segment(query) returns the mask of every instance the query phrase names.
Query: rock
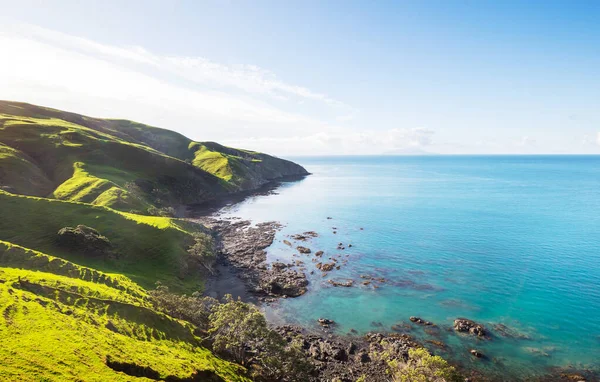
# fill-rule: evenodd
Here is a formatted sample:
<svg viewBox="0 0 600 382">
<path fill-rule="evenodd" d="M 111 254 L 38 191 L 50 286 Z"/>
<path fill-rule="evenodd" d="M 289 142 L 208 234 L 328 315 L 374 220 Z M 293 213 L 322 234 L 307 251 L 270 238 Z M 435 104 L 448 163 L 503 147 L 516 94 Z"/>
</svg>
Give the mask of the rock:
<svg viewBox="0 0 600 382">
<path fill-rule="evenodd" d="M 354 355 L 357 349 L 356 343 L 350 342 L 346 350 L 347 354 Z"/>
<path fill-rule="evenodd" d="M 328 216 L 327 219 L 330 220 L 333 218 Z"/>
<path fill-rule="evenodd" d="M 297 249 L 300 253 L 305 254 L 310 254 L 311 252 L 312 251 L 308 248 L 302 246 L 298 246 Z"/>
<path fill-rule="evenodd" d="M 437 340 L 426 340 L 427 343 L 430 343 L 435 346 L 441 349 L 446 349 L 446 345 L 442 342 Z"/>
<path fill-rule="evenodd" d="M 320 318 L 317 320 L 320 325 L 325 328 L 328 328 L 336 324 L 335 321 L 325 318 Z"/>
<path fill-rule="evenodd" d="M 454 321 L 453 327 L 457 332 L 466 333 L 482 338 L 488 338 L 488 333 L 486 329 L 483 325 L 479 324 L 474 321 L 467 319 L 463 318 L 459 318 Z"/>
<path fill-rule="evenodd" d="M 349 249 L 351 246 L 352 248 L 352 244 L 348 244 Z"/>
<path fill-rule="evenodd" d="M 294 270 L 287 269 L 283 271 L 277 269 L 262 273 L 260 280 L 260 289 L 273 296 L 297 297 L 306 293 L 306 287 L 308 284 L 305 274 Z"/>
<path fill-rule="evenodd" d="M 395 324 L 391 326 L 391 330 L 397 332 L 408 332 L 412 330 L 413 328 L 408 324 L 401 322 L 402 323 Z"/>
<path fill-rule="evenodd" d="M 434 325 L 432 322 L 426 321 L 420 318 L 421 317 L 411 316 L 410 319 L 410 321 L 421 325 L 429 326 Z"/>
<path fill-rule="evenodd" d="M 362 351 L 357 355 L 360 362 L 363 363 L 367 363 L 371 361 L 371 360 L 367 352 L 366 351 Z"/>
<path fill-rule="evenodd" d="M 516 330 L 505 325 L 501 323 L 499 323 L 492 326 L 493 330 L 503 337 L 510 338 L 521 339 L 526 340 L 530 340 L 531 338 L 529 335 L 521 333 Z"/>
<path fill-rule="evenodd" d="M 317 251 L 315 254 L 315 256 L 320 257 L 325 253 L 322 251 Z"/>
<path fill-rule="evenodd" d="M 333 234 L 337 234 L 337 231 L 333 231 Z"/>
<path fill-rule="evenodd" d="M 471 349 L 470 352 L 472 355 L 478 358 L 482 358 L 484 354 L 479 351 L 475 349 Z"/>
<path fill-rule="evenodd" d="M 280 262 L 275 262 L 271 264 L 272 268 L 277 270 L 281 270 L 286 268 L 290 266 L 291 265 Z"/>
<path fill-rule="evenodd" d="M 312 237 L 315 238 L 313 237 L 317 237 L 320 235 L 314 231 L 308 231 L 303 233 L 304 236 Z"/>
<path fill-rule="evenodd" d="M 335 265 L 336 265 L 335 262 L 331 262 L 333 263 L 326 263 L 322 264 L 320 268 L 319 269 L 323 271 L 324 272 L 328 272 L 334 269 Z M 318 263 L 317 266 L 318 267 Z"/>
<path fill-rule="evenodd" d="M 371 281 L 364 281 L 363 280 L 362 285 L 365 285 L 366 286 L 371 284 Z"/>
<path fill-rule="evenodd" d="M 586 380 L 584 376 L 578 374 L 572 373 L 561 373 L 561 377 L 570 381 L 585 382 Z"/>
<path fill-rule="evenodd" d="M 292 245 L 290 241 L 284 239 L 283 242 L 285 244 L 291 247 Z"/>
<path fill-rule="evenodd" d="M 340 281 L 328 280 L 328 283 L 336 287 L 352 287 L 353 285 L 353 280 Z"/>
</svg>

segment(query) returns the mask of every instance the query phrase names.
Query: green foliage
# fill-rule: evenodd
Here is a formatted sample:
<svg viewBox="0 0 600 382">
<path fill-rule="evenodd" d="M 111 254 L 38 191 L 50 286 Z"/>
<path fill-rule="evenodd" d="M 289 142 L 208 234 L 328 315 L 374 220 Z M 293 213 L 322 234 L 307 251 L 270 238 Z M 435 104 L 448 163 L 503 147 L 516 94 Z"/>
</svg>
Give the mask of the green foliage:
<svg viewBox="0 0 600 382">
<path fill-rule="evenodd" d="M 251 368 L 253 376 L 259 380 L 270 381 L 286 380 L 295 381 L 305 380 L 310 370 L 310 366 L 297 343 L 289 344 L 276 332 L 268 328 L 265 317 L 256 306 L 234 299 L 228 294 L 222 303 L 214 306 L 210 318 L 209 335 L 213 342 L 213 349 L 218 353 L 223 354 L 238 363 Z"/>
<path fill-rule="evenodd" d="M 0 360 L 0 381 L 120 381 L 147 380 L 115 371 L 106 364 L 108 359 L 152 370 L 161 378 L 188 378 L 199 370 L 213 371 L 227 381 L 245 381 L 243 369 L 216 357 L 207 349 L 201 346 L 198 339 L 193 335 L 191 325 L 156 311 L 140 287 L 120 276 L 120 283 L 115 285 L 45 272 L 11 268 L 5 262 L 0 265 L 0 305 L 2 312 L 0 323 Z M 127 284 L 131 288 L 116 288 Z"/>
<path fill-rule="evenodd" d="M 157 280 L 179 291 L 196 290 L 202 287 L 201 276 L 197 268 L 189 267 L 188 247 L 194 243 L 194 234 L 200 227 L 194 223 L 163 217 L 145 216 L 120 212 L 103 207 L 86 204 L 15 195 L 0 191 L 0 209 L 5 217 L 10 215 L 11 219 L 0 219 L 0 239 L 30 248 L 83 265 L 111 273 L 121 273 L 126 275 L 147 288 L 154 286 Z M 74 227 L 84 225 L 96 229 L 110 241 L 113 251 L 119 254 L 118 258 L 91 256 L 84 251 L 77 251 L 61 246 L 57 241 L 57 232 L 64 227 Z"/>
<path fill-rule="evenodd" d="M 431 355 L 425 348 L 411 348 L 409 352 L 408 360 L 405 361 L 397 358 L 387 360 L 390 369 L 390 373 L 394 382 L 455 382 L 462 381 L 455 368 L 449 365 L 445 360 L 438 356 Z"/>
<path fill-rule="evenodd" d="M 305 173 L 301 167 L 287 161 L 250 151 L 230 148 L 211 142 L 196 143 L 178 133 L 129 121 L 98 119 L 22 103 L 0 101 L 0 187 L 19 194 L 49 197 L 106 206 L 124 211 L 151 212 L 163 216 L 164 208 L 176 205 L 201 203 L 228 193 L 256 187 L 272 179 L 286 175 Z M 127 186 L 131 183 L 139 185 L 133 194 Z"/>
<path fill-rule="evenodd" d="M 149 292 L 157 309 L 164 312 L 172 317 L 188 321 L 196 326 L 203 331 L 207 331 L 209 327 L 209 318 L 212 308 L 219 303 L 217 300 L 209 297 L 204 297 L 195 291 L 191 296 L 174 294 L 169 292 L 169 288 L 159 283 L 155 289 Z"/>
<path fill-rule="evenodd" d="M 198 233 L 193 233 L 194 240 L 194 244 L 188 248 L 188 252 L 191 256 L 191 260 L 198 263 L 203 267 L 207 269 L 211 274 L 215 274 L 214 264 L 216 260 L 215 251 L 215 246 L 214 239 L 210 236 L 206 234 Z"/>
</svg>

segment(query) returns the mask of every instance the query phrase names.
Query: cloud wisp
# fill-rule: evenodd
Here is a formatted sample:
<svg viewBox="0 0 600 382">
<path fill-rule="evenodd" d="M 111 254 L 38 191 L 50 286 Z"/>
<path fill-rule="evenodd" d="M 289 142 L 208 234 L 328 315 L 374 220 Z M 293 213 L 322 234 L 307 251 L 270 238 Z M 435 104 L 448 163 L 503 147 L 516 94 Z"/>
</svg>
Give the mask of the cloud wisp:
<svg viewBox="0 0 600 382">
<path fill-rule="evenodd" d="M 314 154 L 369 154 L 418 152 L 432 143 L 433 131 L 422 128 L 404 128 L 360 130 L 342 126 L 354 118 L 356 111 L 342 103 L 324 94 L 282 81 L 273 72 L 251 65 L 225 65 L 200 57 L 180 57 L 155 54 L 142 47 L 125 47 L 113 46 L 66 34 L 33 26 L 20 26 L 0 29 L 0 51 L 11 52 L 10 59 L 0 61 L 0 98 L 29 102 L 99 117 L 126 118 L 175 130 L 194 139 L 219 141 L 234 146 L 270 152 L 279 155 Z M 338 117 L 328 116 L 303 107 L 309 101 L 334 110 Z M 300 102 L 287 102 L 293 98 Z"/>
</svg>

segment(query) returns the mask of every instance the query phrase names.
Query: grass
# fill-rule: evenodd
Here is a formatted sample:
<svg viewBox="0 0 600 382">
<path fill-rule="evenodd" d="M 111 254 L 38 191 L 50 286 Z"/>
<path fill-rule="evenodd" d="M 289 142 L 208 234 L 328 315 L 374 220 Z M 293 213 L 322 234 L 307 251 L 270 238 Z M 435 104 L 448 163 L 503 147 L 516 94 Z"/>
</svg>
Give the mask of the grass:
<svg viewBox="0 0 600 382">
<path fill-rule="evenodd" d="M 0 185 L 17 193 L 91 203 L 110 207 L 124 211 L 143 213 L 159 208 L 204 202 L 232 192 L 255 188 L 270 180 L 283 176 L 301 173 L 303 169 L 293 163 L 251 151 L 226 147 L 213 142 L 195 142 L 175 132 L 125 120 L 98 119 L 33 105 L 4 101 L 0 101 Z M 131 183 L 138 186 L 135 193 L 131 193 Z"/>
<path fill-rule="evenodd" d="M 149 381 L 153 379 L 131 376 L 107 366 L 107 359 L 153 369 L 158 378 L 176 377 L 187 378 L 200 369 L 212 371 L 227 381 L 246 381 L 241 367 L 219 359 L 199 344 L 199 338 L 195 337 L 190 324 L 169 317 L 154 310 L 147 300 L 134 294 L 99 283 L 43 272 L 8 267 L 0 259 L 0 341 L 2 345 L 0 349 L 0 380 L 13 381 Z"/>
<path fill-rule="evenodd" d="M 202 169 L 226 181 L 230 181 L 234 175 L 230 166 L 230 158 L 224 154 L 216 151 L 212 151 L 204 145 L 197 143 L 192 143 L 189 148 L 193 150 L 196 149 L 192 163 L 193 165 Z"/>
<path fill-rule="evenodd" d="M 16 195 L 0 191 L 0 209 L 4 215 L 0 221 L 0 239 L 110 273 L 122 273 L 147 288 L 153 287 L 156 281 L 160 281 L 180 291 L 191 291 L 200 289 L 202 285 L 201 277 L 187 266 L 187 248 L 193 241 L 192 234 L 202 228 L 195 224 L 171 218 L 147 216 L 121 212 L 104 207 L 87 204 Z M 56 241 L 57 231 L 66 226 L 75 227 L 79 223 L 96 229 L 110 240 L 117 254 L 116 258 L 102 258 L 90 256 L 85 253 L 73 252 L 59 246 Z"/>
<path fill-rule="evenodd" d="M 116 381 L 147 380 L 115 371 L 113 365 L 144 371 L 154 379 L 189 378 L 197 370 L 212 370 L 227 381 L 245 381 L 242 368 L 219 359 L 201 345 L 189 323 L 171 318 L 154 309 L 146 291 L 159 281 L 175 292 L 188 293 L 202 289 L 202 276 L 187 250 L 203 227 L 183 220 L 147 215 L 164 207 L 201 203 L 229 193 L 255 187 L 270 179 L 298 171 L 298 166 L 263 154 L 230 148 L 210 142 L 198 143 L 174 132 L 129 121 L 100 119 L 23 103 L 0 101 L 0 278 L 0 381 Z M 56 237 L 59 229 L 78 225 L 92 227 L 110 240 L 112 252 L 94 255 L 83 250 L 73 250 L 60 245 Z"/>
</svg>

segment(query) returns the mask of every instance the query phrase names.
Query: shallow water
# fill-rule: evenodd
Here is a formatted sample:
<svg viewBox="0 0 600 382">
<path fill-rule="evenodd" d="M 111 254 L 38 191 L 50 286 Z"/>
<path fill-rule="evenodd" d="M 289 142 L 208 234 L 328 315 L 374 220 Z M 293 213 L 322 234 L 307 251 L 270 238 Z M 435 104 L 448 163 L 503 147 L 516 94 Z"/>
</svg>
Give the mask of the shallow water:
<svg viewBox="0 0 600 382">
<path fill-rule="evenodd" d="M 339 322 L 339 332 L 386 330 L 414 315 L 436 323 L 440 329 L 437 333 L 427 333 L 414 324 L 410 333 L 422 340 L 437 339 L 449 344 L 449 350 L 432 349 L 444 356 L 471 366 L 500 373 L 510 379 L 541 373 L 549 366 L 571 366 L 579 368 L 600 368 L 600 156 L 495 156 L 433 156 L 429 157 L 335 157 L 293 158 L 314 174 L 303 180 L 282 184 L 275 195 L 253 197 L 224 210 L 224 214 L 259 221 L 278 220 L 286 225 L 269 250 L 268 259 L 285 261 L 304 260 L 309 272 L 314 269 L 313 256 L 300 255 L 281 242 L 289 235 L 314 230 L 321 235 L 302 245 L 325 252 L 324 259 L 340 254 L 349 261 L 323 279 L 319 270 L 310 276 L 309 293 L 299 298 L 282 300 L 266 309 L 268 316 L 282 321 L 314 327 L 316 318 L 326 317 Z M 505 338 L 497 334 L 490 342 L 457 335 L 448 329 L 456 317 L 466 317 L 483 323 L 489 328 L 500 322 L 527 338 Z M 383 277 L 388 281 L 377 288 L 361 285 L 360 275 Z M 357 280 L 353 288 L 331 287 L 325 280 L 347 278 Z M 467 351 L 475 347 L 486 354 L 488 360 L 476 360 Z M 347 245 L 345 250 L 336 250 L 339 241 Z"/>
</svg>

